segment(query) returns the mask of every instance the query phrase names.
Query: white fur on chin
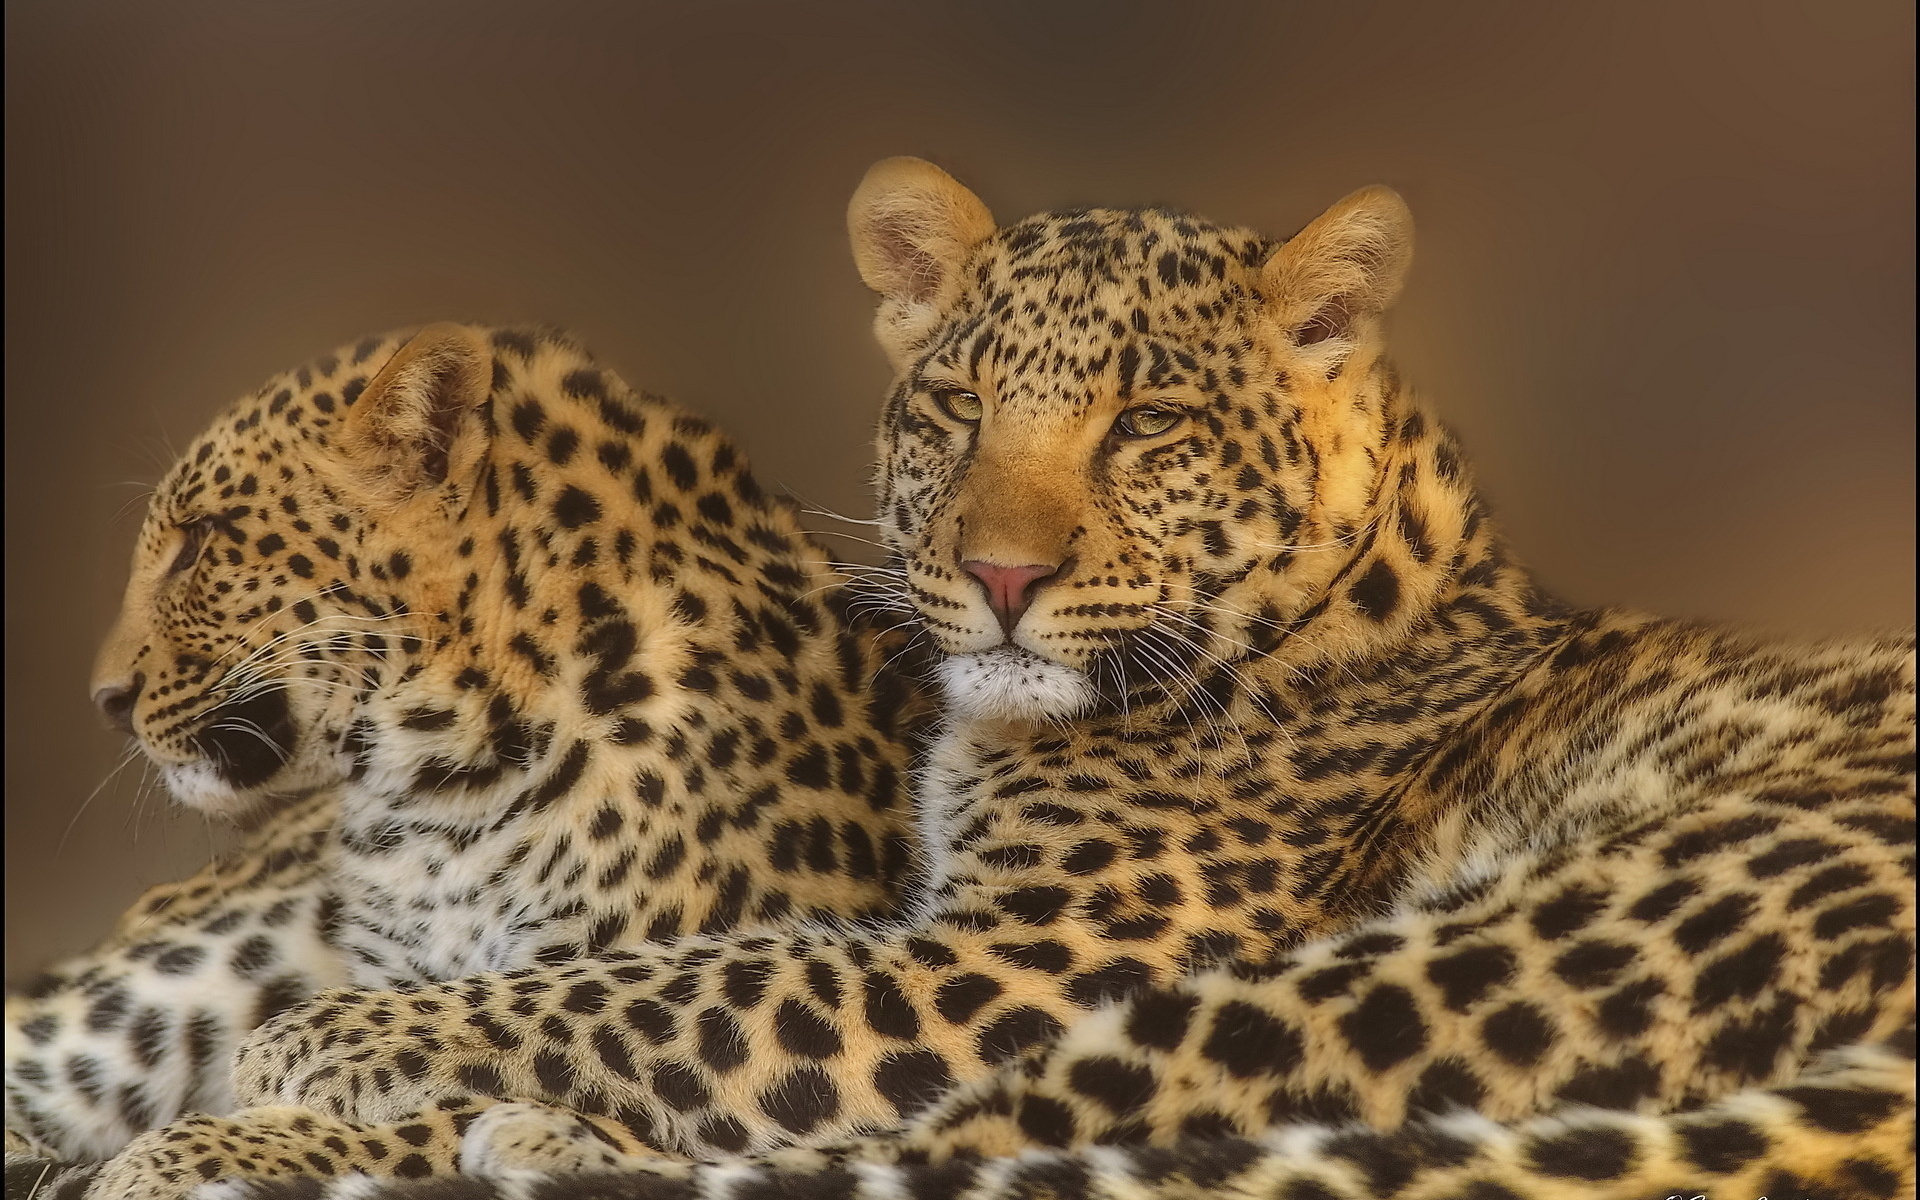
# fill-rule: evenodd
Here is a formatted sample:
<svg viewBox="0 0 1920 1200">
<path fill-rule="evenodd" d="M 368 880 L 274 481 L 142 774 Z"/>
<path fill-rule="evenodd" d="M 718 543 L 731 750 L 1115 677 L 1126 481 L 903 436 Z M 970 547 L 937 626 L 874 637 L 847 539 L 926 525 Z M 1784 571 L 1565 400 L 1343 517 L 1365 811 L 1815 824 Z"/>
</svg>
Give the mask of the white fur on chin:
<svg viewBox="0 0 1920 1200">
<path fill-rule="evenodd" d="M 241 819 L 264 803 L 276 797 L 295 796 L 338 781 L 342 771 L 326 769 L 333 764 L 316 765 L 293 762 L 279 771 L 262 787 L 243 791 L 228 783 L 211 764 L 202 758 L 185 763 L 157 763 L 162 783 L 175 801 L 185 807 L 228 819 Z"/>
<path fill-rule="evenodd" d="M 257 797 L 240 793 L 223 779 L 211 764 L 202 760 L 181 764 L 159 763 L 159 772 L 163 783 L 173 799 L 184 806 L 219 816 L 234 816 L 251 807 Z"/>
<path fill-rule="evenodd" d="M 937 673 L 949 703 L 958 716 L 968 719 L 1033 721 L 1071 716 L 1090 706 L 1097 694 L 1085 672 L 1047 660 L 1015 646 L 1002 646 L 983 652 L 948 656 L 938 666 Z"/>
</svg>

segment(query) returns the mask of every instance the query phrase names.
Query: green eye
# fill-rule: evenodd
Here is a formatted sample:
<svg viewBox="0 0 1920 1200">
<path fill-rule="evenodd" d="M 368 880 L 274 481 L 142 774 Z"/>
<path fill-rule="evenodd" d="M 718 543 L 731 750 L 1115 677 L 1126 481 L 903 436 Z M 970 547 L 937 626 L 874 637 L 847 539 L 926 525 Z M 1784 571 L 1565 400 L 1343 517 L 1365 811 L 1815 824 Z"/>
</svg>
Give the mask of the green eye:
<svg viewBox="0 0 1920 1200">
<path fill-rule="evenodd" d="M 983 413 L 983 405 L 979 396 L 972 392 L 956 388 L 941 388 L 934 391 L 935 401 L 946 415 L 957 421 L 970 424 L 979 422 Z"/>
<path fill-rule="evenodd" d="M 1142 438 L 1158 436 L 1174 428 L 1185 418 L 1181 410 L 1168 406 L 1153 404 L 1146 404 L 1130 408 L 1121 413 L 1114 425 L 1115 431 L 1125 436 Z"/>
</svg>

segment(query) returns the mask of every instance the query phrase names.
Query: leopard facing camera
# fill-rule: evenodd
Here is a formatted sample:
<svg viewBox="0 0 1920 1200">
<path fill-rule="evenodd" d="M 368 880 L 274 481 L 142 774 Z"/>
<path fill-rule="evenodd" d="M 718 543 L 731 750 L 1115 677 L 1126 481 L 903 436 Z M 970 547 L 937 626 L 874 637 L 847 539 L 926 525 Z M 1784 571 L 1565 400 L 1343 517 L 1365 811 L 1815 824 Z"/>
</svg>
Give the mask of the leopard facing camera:
<svg viewBox="0 0 1920 1200">
<path fill-rule="evenodd" d="M 1913 1189 L 1914 686 L 1912 637 L 1802 642 L 1557 602 L 1515 561 L 1479 498 L 1461 448 L 1390 367 L 1381 324 L 1411 261 L 1411 217 L 1390 190 L 1356 191 L 1286 240 L 1161 209 L 1083 209 L 999 224 L 975 195 L 928 162 L 892 158 L 872 168 L 848 209 L 854 254 L 895 377 L 880 411 L 877 523 L 891 556 L 846 592 L 717 431 L 620 383 L 560 337 L 450 325 L 362 344 L 278 380 L 225 415 L 161 487 L 97 684 L 189 802 L 234 811 L 283 788 L 306 796 L 236 860 L 144 903 L 113 938 L 8 1008 L 8 1118 L 53 1155 L 115 1157 L 89 1178 L 95 1196 L 177 1197 L 212 1179 L 231 1197 L 407 1197 L 401 1178 L 461 1174 L 461 1195 L 1316 1196 L 1910 1195 Z"/>
</svg>

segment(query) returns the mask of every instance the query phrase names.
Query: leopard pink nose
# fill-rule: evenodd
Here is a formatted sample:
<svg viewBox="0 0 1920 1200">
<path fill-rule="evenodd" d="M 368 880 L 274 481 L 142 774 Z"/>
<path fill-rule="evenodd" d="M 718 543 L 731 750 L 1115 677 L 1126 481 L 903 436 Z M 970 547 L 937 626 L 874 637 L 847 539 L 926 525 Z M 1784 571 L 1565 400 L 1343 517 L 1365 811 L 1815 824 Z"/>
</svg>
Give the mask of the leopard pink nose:
<svg viewBox="0 0 1920 1200">
<path fill-rule="evenodd" d="M 977 578 L 983 586 L 988 602 L 1005 633 L 1009 636 L 1031 603 L 1032 597 L 1047 580 L 1055 578 L 1065 564 L 1006 566 L 975 560 L 962 562 L 963 569 Z"/>
</svg>

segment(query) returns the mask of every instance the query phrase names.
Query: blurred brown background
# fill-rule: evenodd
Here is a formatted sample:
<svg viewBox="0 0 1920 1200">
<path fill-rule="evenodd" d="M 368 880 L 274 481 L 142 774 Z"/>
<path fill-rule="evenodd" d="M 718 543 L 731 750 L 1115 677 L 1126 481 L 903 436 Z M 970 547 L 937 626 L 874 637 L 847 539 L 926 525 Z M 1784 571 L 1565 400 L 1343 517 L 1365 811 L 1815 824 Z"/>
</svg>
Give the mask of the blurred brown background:
<svg viewBox="0 0 1920 1200">
<path fill-rule="evenodd" d="M 1161 202 L 1287 234 L 1351 188 L 1378 180 L 1403 190 L 1421 223 L 1415 278 L 1394 326 L 1403 366 L 1461 430 L 1519 549 L 1555 587 L 1580 600 L 1837 628 L 1909 625 L 1914 596 L 1914 10 L 1910 0 L 1727 0 L 1721 3 L 1174 2 L 774 3 L 12 0 L 7 2 L 6 965 L 10 979 L 88 943 L 144 885 L 193 870 L 217 834 L 141 790 L 137 763 L 92 794 L 121 752 L 85 699 L 92 645 L 112 618 L 145 482 L 217 407 L 276 371 L 368 331 L 440 318 L 547 321 L 574 329 L 630 382 L 674 395 L 737 430 L 766 478 L 835 510 L 865 515 L 869 425 L 886 373 L 868 338 L 869 303 L 844 251 L 843 204 L 869 161 L 910 152 L 947 165 L 1007 219 L 1049 206 Z"/>
</svg>

